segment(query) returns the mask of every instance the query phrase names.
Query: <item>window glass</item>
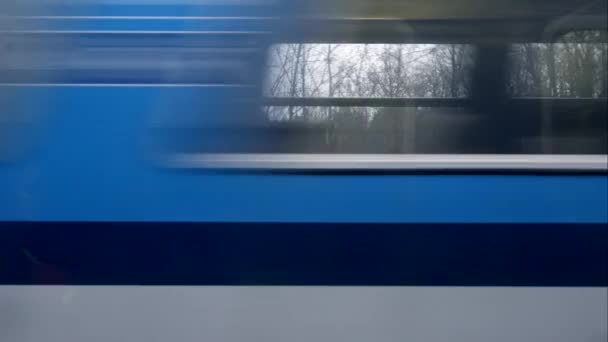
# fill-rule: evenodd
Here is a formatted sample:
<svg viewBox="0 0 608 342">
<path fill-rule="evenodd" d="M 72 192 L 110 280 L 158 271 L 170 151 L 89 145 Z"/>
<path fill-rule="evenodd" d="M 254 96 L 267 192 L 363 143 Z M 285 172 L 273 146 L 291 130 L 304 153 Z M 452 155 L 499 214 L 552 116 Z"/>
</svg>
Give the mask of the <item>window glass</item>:
<svg viewBox="0 0 608 342">
<path fill-rule="evenodd" d="M 554 97 L 607 98 L 607 65 L 608 45 L 606 41 L 606 32 L 596 31 L 581 31 L 579 32 L 572 32 L 561 37 L 554 43 L 535 43 L 513 45 L 511 52 L 510 78 L 509 89 L 513 96 L 542 97 Z"/>
<path fill-rule="evenodd" d="M 470 69 L 472 62 L 472 47 L 467 45 L 407 44 L 278 44 L 270 48 L 265 94 L 269 96 L 284 97 L 463 97 L 468 95 Z"/>
<path fill-rule="evenodd" d="M 495 151 L 479 149 L 489 145 L 482 144 L 483 137 L 478 134 L 471 134 L 479 130 L 482 123 L 479 118 L 466 112 L 463 108 L 424 107 L 268 107 L 267 111 L 271 122 L 275 129 L 290 130 L 278 152 L 301 153 L 356 153 L 379 154 L 444 153 L 491 153 Z M 298 116 L 290 118 L 292 112 Z"/>
</svg>

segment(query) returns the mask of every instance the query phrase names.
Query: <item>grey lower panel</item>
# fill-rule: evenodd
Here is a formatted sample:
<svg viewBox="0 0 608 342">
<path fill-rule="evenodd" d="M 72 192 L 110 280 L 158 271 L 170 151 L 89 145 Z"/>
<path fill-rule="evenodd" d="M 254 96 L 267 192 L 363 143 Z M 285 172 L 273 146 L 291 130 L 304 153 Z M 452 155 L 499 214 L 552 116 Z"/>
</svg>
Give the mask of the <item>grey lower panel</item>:
<svg viewBox="0 0 608 342">
<path fill-rule="evenodd" d="M 0 286 L 0 341 L 30 342 L 121 341 L 137 342 L 170 341 L 303 341 L 422 341 L 456 341 L 605 342 L 607 338 L 607 312 L 608 288 L 476 287 L 198 287 Z"/>
</svg>

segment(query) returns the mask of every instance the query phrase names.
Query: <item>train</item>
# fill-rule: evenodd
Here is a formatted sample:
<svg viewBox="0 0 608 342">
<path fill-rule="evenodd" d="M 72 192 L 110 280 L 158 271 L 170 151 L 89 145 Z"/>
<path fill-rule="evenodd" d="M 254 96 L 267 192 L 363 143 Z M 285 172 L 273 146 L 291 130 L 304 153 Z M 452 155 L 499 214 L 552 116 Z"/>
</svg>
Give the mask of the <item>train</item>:
<svg viewBox="0 0 608 342">
<path fill-rule="evenodd" d="M 607 1 L 523 1 L 267 0 L 31 0 L 0 7 L 0 153 L 0 341 L 153 340 L 237 340 L 464 341 L 605 341 L 608 335 L 608 222 Z"/>
</svg>

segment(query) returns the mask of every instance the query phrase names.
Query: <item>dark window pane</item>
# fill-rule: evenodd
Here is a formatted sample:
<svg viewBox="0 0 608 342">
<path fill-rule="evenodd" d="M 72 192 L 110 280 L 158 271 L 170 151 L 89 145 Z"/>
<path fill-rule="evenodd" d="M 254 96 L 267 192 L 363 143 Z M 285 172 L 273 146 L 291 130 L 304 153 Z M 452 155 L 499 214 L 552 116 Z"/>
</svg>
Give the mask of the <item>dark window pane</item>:
<svg viewBox="0 0 608 342">
<path fill-rule="evenodd" d="M 562 37 L 555 43 L 530 44 L 516 44 L 511 48 L 510 82 L 509 86 L 512 96 L 541 97 L 558 97 L 607 98 L 607 63 L 608 45 L 606 41 L 606 32 L 595 31 L 570 32 Z"/>
</svg>

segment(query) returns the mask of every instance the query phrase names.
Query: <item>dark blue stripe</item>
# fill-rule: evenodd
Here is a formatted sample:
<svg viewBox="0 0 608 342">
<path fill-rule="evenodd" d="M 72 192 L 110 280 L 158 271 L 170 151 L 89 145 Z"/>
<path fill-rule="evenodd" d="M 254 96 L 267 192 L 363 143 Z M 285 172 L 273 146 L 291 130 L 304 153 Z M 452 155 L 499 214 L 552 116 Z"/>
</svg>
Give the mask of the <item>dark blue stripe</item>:
<svg viewBox="0 0 608 342">
<path fill-rule="evenodd" d="M 608 225 L 592 224 L 347 224 L 264 223 L 4 223 L 0 228 L 0 284 L 32 284 L 51 283 L 74 284 L 225 285 L 449 285 L 474 286 L 608 286 Z"/>
</svg>

